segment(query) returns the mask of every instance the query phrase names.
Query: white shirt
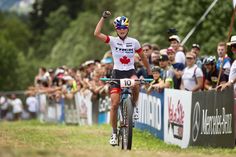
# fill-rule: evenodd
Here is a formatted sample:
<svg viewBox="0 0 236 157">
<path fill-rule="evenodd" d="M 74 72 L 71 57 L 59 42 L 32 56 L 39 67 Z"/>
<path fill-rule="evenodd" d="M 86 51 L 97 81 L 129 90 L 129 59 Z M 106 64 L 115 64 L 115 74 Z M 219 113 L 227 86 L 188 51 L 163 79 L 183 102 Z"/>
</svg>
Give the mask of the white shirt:
<svg viewBox="0 0 236 157">
<path fill-rule="evenodd" d="M 38 101 L 35 97 L 31 96 L 29 97 L 27 97 L 26 102 L 27 107 L 28 105 L 28 110 L 31 112 L 37 112 L 38 108 Z"/>
<path fill-rule="evenodd" d="M 133 38 L 127 37 L 123 40 L 122 41 L 119 37 L 107 36 L 107 40 L 106 43 L 110 43 L 109 44 L 111 48 L 114 64 L 113 70 L 114 69 L 124 71 L 135 69 L 134 64 L 134 57 L 136 51 L 138 53 L 142 51 L 140 44 L 137 40 Z"/>
<path fill-rule="evenodd" d="M 15 99 L 10 101 L 11 106 L 12 104 L 13 109 L 13 113 L 19 113 L 23 111 L 23 106 L 22 101 L 18 98 Z"/>
<path fill-rule="evenodd" d="M 192 91 L 192 90 L 197 84 L 196 79 L 200 77 L 203 77 L 203 73 L 201 69 L 195 64 L 195 65 L 191 67 L 187 67 L 184 69 L 182 79 L 184 88 L 187 90 Z"/>
<path fill-rule="evenodd" d="M 0 109 L 5 110 L 7 110 L 8 106 L 8 99 L 6 97 L 2 96 L 0 98 Z"/>
<path fill-rule="evenodd" d="M 183 63 L 185 66 L 185 56 L 184 52 L 180 51 L 177 51 L 175 55 L 175 62 L 178 63 Z"/>
</svg>

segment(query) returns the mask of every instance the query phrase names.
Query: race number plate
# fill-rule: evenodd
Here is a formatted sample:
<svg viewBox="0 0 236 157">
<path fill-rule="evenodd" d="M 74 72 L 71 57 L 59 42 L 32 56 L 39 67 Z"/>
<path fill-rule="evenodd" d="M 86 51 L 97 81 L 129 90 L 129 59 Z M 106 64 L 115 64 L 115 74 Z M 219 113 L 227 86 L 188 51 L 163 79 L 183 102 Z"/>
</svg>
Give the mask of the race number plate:
<svg viewBox="0 0 236 157">
<path fill-rule="evenodd" d="M 122 88 L 125 87 L 130 87 L 135 85 L 135 80 L 133 79 L 120 79 L 120 85 Z"/>
</svg>

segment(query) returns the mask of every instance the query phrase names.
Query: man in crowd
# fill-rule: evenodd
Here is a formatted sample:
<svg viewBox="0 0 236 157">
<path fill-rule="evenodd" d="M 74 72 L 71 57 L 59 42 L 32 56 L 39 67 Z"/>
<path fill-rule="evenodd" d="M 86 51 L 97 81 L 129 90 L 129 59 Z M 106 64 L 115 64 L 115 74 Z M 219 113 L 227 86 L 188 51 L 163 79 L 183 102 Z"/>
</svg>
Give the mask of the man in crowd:
<svg viewBox="0 0 236 157">
<path fill-rule="evenodd" d="M 217 70 L 221 71 L 221 74 L 222 72 L 225 76 L 228 82 L 228 80 L 231 64 L 231 59 L 227 56 L 226 51 L 227 51 L 227 47 L 225 43 L 223 42 L 219 42 L 217 48 L 218 57 L 219 57 L 216 64 Z"/>
<path fill-rule="evenodd" d="M 209 90 L 216 88 L 218 80 L 219 70 L 216 69 L 216 60 L 214 56 L 210 56 L 207 58 L 206 59 L 204 63 L 206 68 L 205 77 L 204 85 L 204 89 Z M 221 85 L 222 82 L 223 83 L 227 82 L 226 81 L 225 75 L 222 75 L 221 73 L 220 80 L 219 79 Z"/>
<path fill-rule="evenodd" d="M 151 66 L 158 66 L 159 64 L 160 52 L 156 50 L 154 50 L 151 55 L 151 62 L 152 62 Z"/>
<path fill-rule="evenodd" d="M 21 99 L 17 98 L 15 94 L 12 94 L 11 96 L 10 103 L 13 109 L 13 119 L 16 120 L 20 120 L 22 117 L 21 118 L 23 110 L 23 105 Z"/>
<path fill-rule="evenodd" d="M 173 81 L 174 83 L 174 88 L 176 89 L 180 89 L 181 82 L 181 78 L 183 71 L 183 70 L 185 67 L 183 63 L 176 63 L 175 60 L 175 52 L 173 48 L 171 47 L 170 46 L 167 50 L 167 52 L 169 60 L 170 65 L 172 65 L 174 73 Z"/>
<path fill-rule="evenodd" d="M 28 113 L 29 111 L 30 117 L 31 119 L 35 119 L 37 118 L 37 114 L 39 106 L 38 100 L 36 98 L 33 91 L 29 91 L 26 93 L 28 97 L 26 99 L 26 104 L 28 108 Z"/>
<path fill-rule="evenodd" d="M 142 49 L 148 60 L 149 64 L 151 64 L 151 55 L 153 50 L 152 49 L 152 45 L 148 43 L 144 43 L 142 46 Z"/>
<path fill-rule="evenodd" d="M 179 36 L 175 35 L 173 35 L 169 37 L 170 46 L 174 49 L 175 53 L 175 62 L 177 63 L 181 63 L 185 65 L 185 56 L 184 52 L 179 48 L 181 47 L 180 42 L 181 42 Z"/>
<path fill-rule="evenodd" d="M 236 91 L 236 61 L 235 59 L 230 69 L 229 78 L 227 82 L 217 87 L 220 88 L 222 89 L 220 90 L 224 90 L 227 87 L 231 85 L 234 85 L 234 91 Z M 231 48 L 232 53 L 235 54 L 236 54 L 236 35 L 232 36 L 230 41 L 231 42 L 227 43 Z"/>
<path fill-rule="evenodd" d="M 160 63 L 160 67 L 162 70 L 161 77 L 164 83 L 165 84 L 161 84 L 160 83 L 159 88 L 173 88 L 174 86 L 173 80 L 174 74 L 173 68 L 170 66 L 169 65 L 169 60 L 167 55 L 163 54 L 160 56 L 159 65 Z"/>
</svg>

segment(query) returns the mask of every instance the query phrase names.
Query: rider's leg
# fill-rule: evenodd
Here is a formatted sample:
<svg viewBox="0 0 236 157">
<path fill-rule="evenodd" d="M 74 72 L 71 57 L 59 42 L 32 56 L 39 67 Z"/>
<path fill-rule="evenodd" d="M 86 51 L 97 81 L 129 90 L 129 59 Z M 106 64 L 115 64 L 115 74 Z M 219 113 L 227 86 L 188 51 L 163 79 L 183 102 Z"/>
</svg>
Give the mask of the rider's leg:
<svg viewBox="0 0 236 157">
<path fill-rule="evenodd" d="M 139 91 L 140 87 L 139 84 L 136 84 L 136 85 L 132 87 L 132 96 L 133 100 L 132 100 L 135 108 L 137 106 L 137 102 L 139 97 Z M 130 78 L 133 79 L 138 79 L 136 75 L 134 75 Z"/>
<path fill-rule="evenodd" d="M 110 121 L 112 128 L 112 134 L 110 140 L 110 144 L 113 146 L 117 145 L 117 114 L 120 98 L 120 91 L 119 93 L 120 89 L 118 88 L 113 88 L 110 93 L 111 94 L 110 98 L 111 96 L 111 104 L 110 117 Z"/>
<path fill-rule="evenodd" d="M 118 92 L 114 92 L 113 94 L 111 90 L 111 97 L 110 95 L 111 99 L 111 103 L 110 118 L 110 122 L 113 129 L 113 133 L 116 134 L 117 132 L 117 113 L 120 100 L 120 93 Z"/>
<path fill-rule="evenodd" d="M 132 87 L 132 99 L 134 100 L 132 100 L 134 107 L 134 111 L 133 116 L 134 120 L 138 120 L 139 118 L 138 110 L 137 103 L 139 96 L 139 88 L 140 90 L 139 84 L 136 84 L 136 85 Z M 136 75 L 134 75 L 130 78 L 134 79 L 138 79 Z"/>
</svg>

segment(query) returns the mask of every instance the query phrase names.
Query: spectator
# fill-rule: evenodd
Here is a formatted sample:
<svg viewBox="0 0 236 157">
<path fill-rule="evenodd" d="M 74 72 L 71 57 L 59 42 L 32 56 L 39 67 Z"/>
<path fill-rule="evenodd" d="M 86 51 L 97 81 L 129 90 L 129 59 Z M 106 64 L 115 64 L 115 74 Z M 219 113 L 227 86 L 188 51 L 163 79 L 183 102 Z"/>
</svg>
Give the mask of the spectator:
<svg viewBox="0 0 236 157">
<path fill-rule="evenodd" d="M 106 73 L 105 77 L 110 78 L 112 74 L 113 64 L 113 58 L 111 57 L 105 57 L 107 58 L 103 58 L 101 61 L 101 64 L 104 66 Z"/>
<path fill-rule="evenodd" d="M 48 84 L 50 80 L 50 76 L 45 67 L 40 67 L 39 70 L 38 74 L 35 78 L 35 85 L 37 85 L 42 82 L 47 82 Z"/>
<path fill-rule="evenodd" d="M 161 69 L 162 69 L 162 73 L 161 75 L 162 79 L 164 82 L 165 83 L 161 86 L 159 87 L 162 88 L 172 88 L 174 87 L 173 80 L 174 73 L 173 68 L 172 69 L 169 65 L 169 60 L 167 55 L 161 55 L 160 57 L 160 61 L 159 61 Z"/>
<path fill-rule="evenodd" d="M 184 90 L 196 92 L 194 91 L 200 91 L 202 89 L 203 85 L 203 73 L 201 69 L 195 64 L 196 58 L 196 57 L 195 53 L 191 52 L 188 52 L 186 55 L 186 66 L 183 72 L 181 85 L 181 89 Z"/>
<path fill-rule="evenodd" d="M 225 76 L 228 82 L 229 75 L 231 64 L 231 60 L 227 55 L 226 53 L 227 49 L 226 44 L 223 42 L 219 42 L 217 48 L 218 57 L 219 57 L 216 64 L 216 67 L 218 71 L 222 70 L 222 72 Z"/>
<path fill-rule="evenodd" d="M 181 81 L 181 77 L 183 73 L 183 70 L 185 67 L 183 63 L 176 63 L 175 60 L 175 52 L 173 48 L 171 47 L 170 46 L 167 50 L 167 52 L 169 60 L 170 65 L 172 65 L 174 73 L 173 81 L 174 83 L 174 88 L 176 89 L 180 89 Z"/>
<path fill-rule="evenodd" d="M 152 46 L 152 51 L 156 51 L 154 50 L 159 51 L 160 51 L 160 49 L 159 45 L 155 44 L 150 45 Z"/>
<path fill-rule="evenodd" d="M 159 64 L 160 52 L 156 50 L 154 50 L 151 55 L 151 62 L 152 62 L 151 66 L 159 66 Z"/>
<path fill-rule="evenodd" d="M 6 117 L 8 110 L 9 107 L 8 102 L 8 98 L 4 96 L 1 96 L 0 99 L 0 112 L 1 110 L 0 117 L 1 115 L 0 119 L 6 119 Z"/>
<path fill-rule="evenodd" d="M 146 69 L 145 69 L 140 57 L 137 53 L 136 55 L 135 53 L 134 60 L 135 64 L 134 62 L 136 73 L 138 78 L 147 78 L 148 77 Z"/>
<path fill-rule="evenodd" d="M 204 85 L 204 89 L 209 90 L 214 89 L 212 88 L 216 88 L 218 80 L 219 71 L 216 68 L 216 60 L 214 56 L 210 56 L 205 60 L 204 64 L 206 65 L 206 71 Z M 226 78 L 223 76 L 226 76 L 221 74 L 220 79 L 220 84 L 226 82 Z"/>
<path fill-rule="evenodd" d="M 26 103 L 28 109 L 29 115 L 30 113 L 30 117 L 31 119 L 35 119 L 37 118 L 37 114 L 39 106 L 38 100 L 36 98 L 33 91 L 29 91 L 25 94 L 27 94 Z"/>
<path fill-rule="evenodd" d="M 217 87 L 217 88 L 221 88 L 219 89 L 223 90 L 227 87 L 233 85 L 234 87 L 234 92 L 236 91 L 236 61 L 235 59 L 230 69 L 229 78 L 227 82 L 228 83 L 225 83 Z M 231 50 L 231 51 L 235 56 L 236 52 L 236 35 L 234 35 L 233 37 L 232 35 L 230 42 L 226 44 L 230 46 Z M 234 93 L 235 95 L 236 95 L 236 93 Z"/>
<path fill-rule="evenodd" d="M 161 68 L 158 66 L 154 66 L 152 67 L 153 81 L 149 84 L 151 85 L 147 88 L 147 92 L 148 94 L 153 90 L 154 90 L 158 92 L 164 91 L 163 90 L 164 82 L 161 78 Z"/>
<path fill-rule="evenodd" d="M 152 49 L 152 45 L 148 43 L 144 43 L 142 46 L 142 49 L 148 60 L 150 65 L 151 65 L 151 59 Z"/>
<path fill-rule="evenodd" d="M 167 49 L 161 49 L 160 51 L 160 55 L 167 55 Z"/>
<path fill-rule="evenodd" d="M 21 99 L 17 98 L 15 94 L 12 94 L 11 96 L 10 103 L 11 107 L 12 105 L 13 111 L 13 119 L 15 120 L 19 120 L 21 119 L 21 115 L 23 111 L 23 105 Z"/>
<path fill-rule="evenodd" d="M 181 50 L 180 49 L 181 44 L 180 46 L 180 40 L 179 36 L 175 35 L 173 35 L 169 37 L 170 45 L 174 50 L 175 52 L 175 62 L 177 63 L 181 63 L 185 65 L 185 55 L 183 51 Z"/>
<path fill-rule="evenodd" d="M 197 57 L 196 60 L 196 65 L 200 68 L 202 68 L 202 64 L 203 64 L 200 57 L 199 58 L 200 52 L 200 48 L 199 44 L 192 44 L 192 47 L 191 52 L 195 53 Z"/>
</svg>

